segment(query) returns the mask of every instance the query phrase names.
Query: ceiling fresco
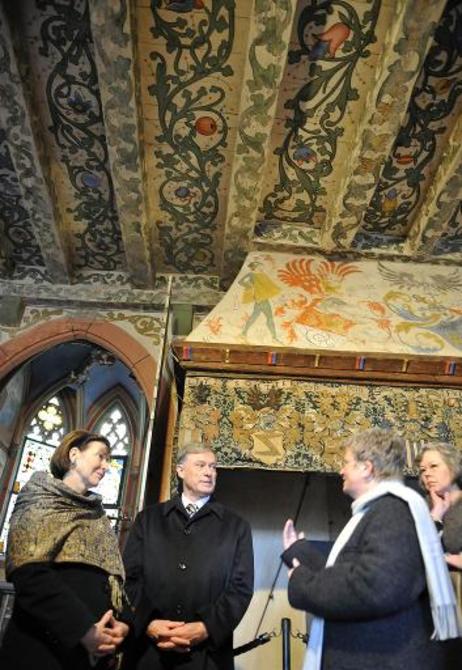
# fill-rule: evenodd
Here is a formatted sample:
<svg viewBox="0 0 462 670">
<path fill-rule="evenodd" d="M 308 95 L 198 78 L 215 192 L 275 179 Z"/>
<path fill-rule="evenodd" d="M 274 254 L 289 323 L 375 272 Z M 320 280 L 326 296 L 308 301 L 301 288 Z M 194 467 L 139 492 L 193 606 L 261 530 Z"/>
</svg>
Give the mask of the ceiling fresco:
<svg viewBox="0 0 462 670">
<path fill-rule="evenodd" d="M 218 293 L 228 288 L 239 272 L 248 253 L 320 254 L 333 259 L 426 262 L 458 266 L 462 257 L 462 0 L 125 0 L 17 0 L 0 6 L 0 293 L 46 297 L 69 289 L 80 296 L 123 286 L 122 294 L 139 293 L 144 305 L 172 273 L 188 301 L 195 301 L 197 280 Z"/>
</svg>

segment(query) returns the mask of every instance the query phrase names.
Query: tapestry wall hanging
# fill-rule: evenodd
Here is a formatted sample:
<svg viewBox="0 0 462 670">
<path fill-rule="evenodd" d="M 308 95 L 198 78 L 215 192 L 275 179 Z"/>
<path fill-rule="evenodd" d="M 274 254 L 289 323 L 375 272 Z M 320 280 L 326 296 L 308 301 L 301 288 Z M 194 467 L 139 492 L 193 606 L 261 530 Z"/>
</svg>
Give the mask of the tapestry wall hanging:
<svg viewBox="0 0 462 670">
<path fill-rule="evenodd" d="M 415 471 L 415 459 L 423 443 L 430 441 L 450 441 L 462 446 L 462 391 L 457 389 L 444 389 L 413 387 L 394 387 L 372 384 L 322 383 L 289 379 L 283 380 L 232 379 L 189 375 L 186 380 L 184 402 L 180 420 L 178 446 L 192 442 L 209 444 L 217 453 L 219 465 L 225 467 L 263 468 L 293 471 L 304 470 L 323 472 L 337 472 L 340 466 L 345 440 L 355 432 L 373 427 L 392 428 L 405 439 L 407 471 Z"/>
</svg>

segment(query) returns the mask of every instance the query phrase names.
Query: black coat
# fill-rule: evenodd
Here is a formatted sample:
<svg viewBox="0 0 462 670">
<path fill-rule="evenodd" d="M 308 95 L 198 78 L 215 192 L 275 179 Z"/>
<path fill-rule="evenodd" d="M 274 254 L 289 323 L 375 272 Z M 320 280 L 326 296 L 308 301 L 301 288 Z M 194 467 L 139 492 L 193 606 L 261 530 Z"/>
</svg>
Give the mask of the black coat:
<svg viewBox="0 0 462 670">
<path fill-rule="evenodd" d="M 322 670 L 443 670 L 445 666 L 443 657 L 444 645 L 430 641 L 433 625 L 426 586 L 425 572 L 414 523 L 407 504 L 398 498 L 388 495 L 374 501 L 331 567 L 324 568 L 325 562 L 307 541 L 298 541 L 282 556 L 289 565 L 295 555 L 303 564 L 294 570 L 289 581 L 289 601 L 293 606 L 325 619 Z"/>
<path fill-rule="evenodd" d="M 180 667 L 184 670 L 230 670 L 234 667 L 232 651 L 233 645 L 233 631 L 243 616 L 251 600 L 253 589 L 253 554 L 250 528 L 247 522 L 212 499 L 189 520 L 180 500 L 177 496 L 170 501 L 147 508 L 138 515 L 131 530 L 124 555 L 127 578 L 126 587 L 129 598 L 136 607 L 135 627 L 138 637 L 130 652 L 124 655 L 124 667 L 130 670 L 155 670 Z M 153 619 L 168 619 L 188 622 L 202 620 L 210 637 L 187 654 L 158 650 L 145 634 L 146 625 Z"/>
<path fill-rule="evenodd" d="M 5 633 L 0 651 L 0 668 L 7 670 L 36 670 L 40 668 L 47 670 L 90 670 L 89 656 L 79 641 L 89 629 L 106 611 L 112 607 L 107 573 L 95 567 L 73 563 L 35 563 L 24 565 L 13 572 L 10 578 L 15 588 L 15 599 L 12 617 Z M 106 668 L 110 659 L 103 659 L 96 668 Z"/>
</svg>

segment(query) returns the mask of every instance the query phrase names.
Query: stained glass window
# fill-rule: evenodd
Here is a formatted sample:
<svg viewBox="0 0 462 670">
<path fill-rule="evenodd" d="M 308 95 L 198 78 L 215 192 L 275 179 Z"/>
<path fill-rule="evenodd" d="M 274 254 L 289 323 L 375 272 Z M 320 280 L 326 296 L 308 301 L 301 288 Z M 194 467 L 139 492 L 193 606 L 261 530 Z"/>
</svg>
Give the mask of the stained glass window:
<svg viewBox="0 0 462 670">
<path fill-rule="evenodd" d="M 5 551 L 10 518 L 18 493 L 34 472 L 43 470 L 48 471 L 51 457 L 55 449 L 67 431 L 67 422 L 62 402 L 59 396 L 54 396 L 42 405 L 25 430 L 25 436 L 10 495 L 0 535 L 0 554 Z"/>
<path fill-rule="evenodd" d="M 95 426 L 95 432 L 108 438 L 111 445 L 111 467 L 95 490 L 103 496 L 103 503 L 109 517 L 117 527 L 117 520 L 120 514 L 120 508 L 122 501 L 123 488 L 132 439 L 129 420 L 126 412 L 120 401 L 115 401 L 104 413 Z"/>
<path fill-rule="evenodd" d="M 64 411 L 60 400 L 58 396 L 54 396 L 43 405 L 32 420 L 27 431 L 27 436 L 35 440 L 52 445 L 57 446 L 66 432 Z"/>
<path fill-rule="evenodd" d="M 96 432 L 108 438 L 111 444 L 112 449 L 111 451 L 112 455 L 122 455 L 127 456 L 130 451 L 130 445 L 131 439 L 128 419 L 125 411 L 120 402 L 116 401 L 105 413 L 98 423 L 96 428 Z"/>
</svg>

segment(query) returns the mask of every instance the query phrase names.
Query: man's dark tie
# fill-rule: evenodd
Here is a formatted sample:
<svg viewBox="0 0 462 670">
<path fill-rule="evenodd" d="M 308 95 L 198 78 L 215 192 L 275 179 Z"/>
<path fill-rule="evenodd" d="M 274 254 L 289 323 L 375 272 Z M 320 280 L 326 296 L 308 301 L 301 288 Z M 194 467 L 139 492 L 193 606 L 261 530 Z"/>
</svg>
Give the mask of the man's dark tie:
<svg viewBox="0 0 462 670">
<path fill-rule="evenodd" d="M 198 510 L 198 506 L 192 503 L 188 503 L 185 508 L 189 517 L 192 517 Z"/>
</svg>

